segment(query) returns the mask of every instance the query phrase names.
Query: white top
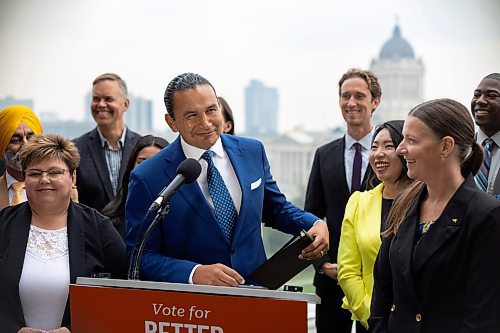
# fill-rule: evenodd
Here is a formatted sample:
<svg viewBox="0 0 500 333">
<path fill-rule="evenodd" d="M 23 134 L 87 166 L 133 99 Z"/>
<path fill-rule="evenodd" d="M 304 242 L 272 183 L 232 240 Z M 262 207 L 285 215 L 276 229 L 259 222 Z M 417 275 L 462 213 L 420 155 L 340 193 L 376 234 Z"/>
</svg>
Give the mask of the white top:
<svg viewBox="0 0 500 333">
<path fill-rule="evenodd" d="M 361 144 L 362 163 L 360 184 L 364 183 L 363 182 L 364 176 L 368 166 L 369 162 L 369 154 L 371 150 L 372 137 L 373 137 L 374 132 L 373 130 L 361 139 L 362 140 L 357 141 L 350 136 L 350 135 L 346 133 L 345 138 L 345 148 L 344 152 L 345 170 L 346 178 L 349 190 L 351 191 L 352 183 L 352 172 L 355 154 L 355 149 L 353 145 L 357 142 Z"/>
<path fill-rule="evenodd" d="M 64 313 L 68 297 L 70 278 L 69 256 L 67 232 L 67 227 L 57 230 L 45 230 L 31 225 L 22 273 L 19 283 L 19 293 L 24 316 L 27 327 L 45 330 L 52 330 L 61 327 L 61 323 Z"/>
</svg>

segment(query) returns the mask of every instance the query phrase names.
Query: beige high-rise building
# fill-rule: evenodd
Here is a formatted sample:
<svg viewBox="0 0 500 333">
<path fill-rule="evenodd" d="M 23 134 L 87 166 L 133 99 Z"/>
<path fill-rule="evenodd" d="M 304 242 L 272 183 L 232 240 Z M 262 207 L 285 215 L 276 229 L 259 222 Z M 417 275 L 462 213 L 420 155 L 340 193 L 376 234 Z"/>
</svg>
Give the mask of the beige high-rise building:
<svg viewBox="0 0 500 333">
<path fill-rule="evenodd" d="M 400 119 L 404 120 L 408 112 L 416 105 L 424 101 L 423 91 L 424 83 L 424 65 L 421 58 L 416 58 L 412 47 L 407 40 L 402 37 L 399 25 L 395 25 L 392 37 L 384 43 L 378 58 L 372 60 L 370 68 L 379 78 L 382 89 L 382 97 L 380 106 L 375 112 L 373 116 L 374 124 L 378 124 L 390 120 Z"/>
</svg>

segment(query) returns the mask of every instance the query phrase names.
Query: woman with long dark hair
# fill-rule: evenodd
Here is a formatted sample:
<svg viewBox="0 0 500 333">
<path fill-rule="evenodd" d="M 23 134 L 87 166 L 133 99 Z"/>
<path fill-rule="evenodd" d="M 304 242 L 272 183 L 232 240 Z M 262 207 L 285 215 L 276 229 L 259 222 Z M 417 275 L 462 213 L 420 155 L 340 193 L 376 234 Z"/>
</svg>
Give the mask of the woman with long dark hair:
<svg viewBox="0 0 500 333">
<path fill-rule="evenodd" d="M 116 195 L 103 209 L 102 213 L 110 218 L 113 224 L 123 238 L 125 237 L 125 204 L 128 192 L 128 185 L 131 171 L 139 164 L 146 159 L 152 156 L 168 145 L 168 143 L 165 139 L 151 135 L 147 135 L 140 138 L 137 142 L 132 151 L 124 173 L 121 187 L 118 190 Z"/>
</svg>

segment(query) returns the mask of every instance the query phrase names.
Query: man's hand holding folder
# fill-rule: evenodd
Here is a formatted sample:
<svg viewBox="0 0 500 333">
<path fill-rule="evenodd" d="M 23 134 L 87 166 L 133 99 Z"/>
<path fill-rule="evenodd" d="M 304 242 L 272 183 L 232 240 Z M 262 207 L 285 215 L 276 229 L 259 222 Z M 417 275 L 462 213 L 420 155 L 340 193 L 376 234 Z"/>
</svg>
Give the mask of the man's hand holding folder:
<svg viewBox="0 0 500 333">
<path fill-rule="evenodd" d="M 326 228 L 326 223 L 318 220 L 308 232 L 302 231 L 299 235 L 295 236 L 289 241 L 269 259 L 255 270 L 250 276 L 251 282 L 269 289 L 277 289 L 303 270 L 315 260 L 321 258 L 328 249 L 328 231 Z"/>
</svg>

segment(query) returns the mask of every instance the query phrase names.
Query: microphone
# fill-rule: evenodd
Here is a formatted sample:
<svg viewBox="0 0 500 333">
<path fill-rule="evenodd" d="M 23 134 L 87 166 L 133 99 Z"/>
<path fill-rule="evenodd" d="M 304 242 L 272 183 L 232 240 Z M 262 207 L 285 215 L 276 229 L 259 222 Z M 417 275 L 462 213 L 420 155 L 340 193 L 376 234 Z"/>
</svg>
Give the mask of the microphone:
<svg viewBox="0 0 500 333">
<path fill-rule="evenodd" d="M 201 165 L 197 160 L 192 158 L 188 158 L 181 162 L 178 167 L 176 171 L 176 175 L 172 182 L 161 191 L 158 197 L 151 205 L 148 211 L 149 213 L 163 206 L 165 202 L 168 202 L 175 192 L 181 185 L 185 184 L 189 184 L 193 182 L 197 179 L 201 172 Z"/>
</svg>

